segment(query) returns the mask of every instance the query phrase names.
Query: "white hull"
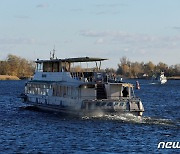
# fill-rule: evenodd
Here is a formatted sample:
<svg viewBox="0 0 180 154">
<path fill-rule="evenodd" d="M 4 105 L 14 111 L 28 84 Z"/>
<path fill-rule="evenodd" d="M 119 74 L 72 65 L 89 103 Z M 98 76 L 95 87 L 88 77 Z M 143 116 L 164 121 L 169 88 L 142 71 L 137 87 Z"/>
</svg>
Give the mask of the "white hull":
<svg viewBox="0 0 180 154">
<path fill-rule="evenodd" d="M 32 105 L 43 110 L 53 111 L 78 116 L 93 116 L 99 114 L 105 115 L 108 114 L 114 114 L 131 113 L 138 116 L 142 116 L 143 112 L 144 112 L 144 108 L 141 101 L 139 99 L 133 98 L 131 99 L 123 98 L 115 100 L 107 100 L 109 99 L 103 100 L 80 100 L 74 101 L 74 100 L 55 97 L 44 97 L 29 95 L 25 96 L 27 97 L 23 97 L 24 102 L 30 105 Z"/>
<path fill-rule="evenodd" d="M 42 110 L 48 111 L 57 112 L 69 115 L 81 117 L 84 116 L 88 116 L 105 115 L 118 115 L 126 113 L 130 113 L 136 116 L 142 116 L 143 112 L 144 112 L 144 108 L 142 109 L 140 109 L 138 104 L 133 106 L 138 109 L 136 109 L 130 110 L 128 106 L 128 109 L 116 109 L 113 107 L 96 108 L 92 109 L 87 109 L 83 108 L 78 110 L 77 109 L 69 108 L 67 107 L 66 109 L 61 107 L 61 106 L 50 105 L 44 104 L 38 104 L 31 102 L 25 102 L 28 104 L 38 108 Z M 127 103 L 125 104 L 129 106 L 129 103 Z"/>
<path fill-rule="evenodd" d="M 165 84 L 167 81 L 167 79 L 163 79 L 159 81 L 161 85 L 162 84 Z"/>
</svg>

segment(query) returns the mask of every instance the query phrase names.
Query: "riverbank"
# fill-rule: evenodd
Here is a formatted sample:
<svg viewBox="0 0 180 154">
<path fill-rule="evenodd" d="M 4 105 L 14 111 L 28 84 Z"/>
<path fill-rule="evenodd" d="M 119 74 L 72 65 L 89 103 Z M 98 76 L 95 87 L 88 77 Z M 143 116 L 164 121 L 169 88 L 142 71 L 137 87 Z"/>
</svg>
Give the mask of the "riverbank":
<svg viewBox="0 0 180 154">
<path fill-rule="evenodd" d="M 174 76 L 172 77 L 167 77 L 168 80 L 180 80 L 180 76 Z"/>
<path fill-rule="evenodd" d="M 0 80 L 20 80 L 17 76 L 13 76 L 5 75 L 0 75 Z"/>
<path fill-rule="evenodd" d="M 19 78 L 16 76 L 2 75 L 0 75 L 0 80 L 19 80 L 28 79 L 32 79 L 32 77 L 25 77 Z M 172 77 L 167 77 L 168 80 L 180 80 L 180 76 L 174 76 Z M 141 79 L 139 78 L 129 78 L 132 79 Z M 144 77 L 143 79 L 145 79 Z M 127 77 L 127 79 L 128 79 L 128 78 Z"/>
</svg>

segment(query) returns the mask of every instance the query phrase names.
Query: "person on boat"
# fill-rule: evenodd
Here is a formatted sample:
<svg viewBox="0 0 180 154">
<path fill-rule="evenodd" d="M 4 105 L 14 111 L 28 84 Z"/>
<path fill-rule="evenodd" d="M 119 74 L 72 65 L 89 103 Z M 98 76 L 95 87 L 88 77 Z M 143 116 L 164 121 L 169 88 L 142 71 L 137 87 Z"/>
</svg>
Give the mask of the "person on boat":
<svg viewBox="0 0 180 154">
<path fill-rule="evenodd" d="M 127 97 L 128 96 L 128 92 L 127 87 L 124 87 L 123 92 L 122 90 L 123 96 L 123 97 Z"/>
</svg>

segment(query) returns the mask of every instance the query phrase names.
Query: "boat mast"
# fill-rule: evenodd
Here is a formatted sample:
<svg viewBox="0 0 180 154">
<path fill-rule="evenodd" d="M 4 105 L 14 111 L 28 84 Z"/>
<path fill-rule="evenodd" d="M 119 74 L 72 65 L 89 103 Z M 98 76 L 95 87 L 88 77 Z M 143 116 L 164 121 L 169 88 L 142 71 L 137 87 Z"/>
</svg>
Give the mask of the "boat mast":
<svg viewBox="0 0 180 154">
<path fill-rule="evenodd" d="M 50 53 L 50 60 L 55 59 L 55 53 L 56 49 L 55 51 L 55 44 L 54 47 L 51 53 L 51 50 Z"/>
</svg>

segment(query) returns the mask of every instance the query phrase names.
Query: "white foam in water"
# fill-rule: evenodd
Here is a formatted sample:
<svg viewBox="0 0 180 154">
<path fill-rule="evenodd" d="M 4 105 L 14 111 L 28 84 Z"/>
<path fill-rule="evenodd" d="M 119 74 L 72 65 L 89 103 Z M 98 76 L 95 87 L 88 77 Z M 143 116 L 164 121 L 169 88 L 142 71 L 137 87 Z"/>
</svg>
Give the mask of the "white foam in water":
<svg viewBox="0 0 180 154">
<path fill-rule="evenodd" d="M 112 120 L 117 120 L 125 122 L 140 123 L 141 123 L 142 119 L 140 116 L 136 116 L 130 113 L 126 113 L 118 115 L 114 114 L 115 115 L 107 114 L 95 114 L 95 115 L 90 117 L 88 116 L 81 117 L 84 119 L 97 119 Z"/>
<path fill-rule="evenodd" d="M 170 119 L 154 118 L 148 117 L 142 117 L 142 123 L 149 124 L 164 125 L 171 126 L 175 125 L 175 122 L 174 122 Z"/>
<path fill-rule="evenodd" d="M 156 83 L 148 83 L 151 84 L 158 84 Z"/>
<path fill-rule="evenodd" d="M 125 114 L 115 115 L 111 115 L 105 114 L 107 115 L 99 114 L 100 115 L 96 114 L 95 116 L 90 117 L 86 116 L 81 118 L 86 119 L 99 119 L 110 120 L 114 120 L 123 122 L 132 123 L 142 124 L 157 125 L 173 126 L 177 125 L 172 120 L 168 119 L 157 118 L 136 116 L 130 113 L 123 113 Z"/>
</svg>

